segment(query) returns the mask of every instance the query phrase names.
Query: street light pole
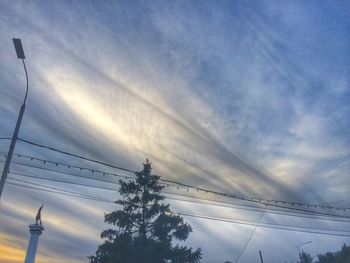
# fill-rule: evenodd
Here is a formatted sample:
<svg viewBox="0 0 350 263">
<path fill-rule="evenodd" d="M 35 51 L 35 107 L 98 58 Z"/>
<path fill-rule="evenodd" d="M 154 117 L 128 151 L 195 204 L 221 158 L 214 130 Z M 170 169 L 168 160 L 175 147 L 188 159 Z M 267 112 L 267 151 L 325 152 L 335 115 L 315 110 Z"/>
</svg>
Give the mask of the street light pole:
<svg viewBox="0 0 350 263">
<path fill-rule="evenodd" d="M 23 103 L 20 109 L 14 132 L 12 137 L 11 142 L 8 153 L 6 157 L 6 159 L 0 182 L 0 201 L 2 195 L 9 168 L 14 150 L 20 127 L 25 109 L 25 106 L 28 93 L 28 77 L 27 70 L 25 64 L 25 60 L 24 62 L 25 57 L 21 41 L 20 39 L 13 38 L 13 41 L 18 59 L 21 59 L 24 67 L 26 78 L 26 91 Z"/>
<path fill-rule="evenodd" d="M 298 247 L 299 257 L 300 259 L 300 263 L 303 263 L 303 261 L 300 249 L 301 247 L 310 243 L 312 243 L 312 241 L 308 241 L 308 242 L 300 244 Z"/>
</svg>

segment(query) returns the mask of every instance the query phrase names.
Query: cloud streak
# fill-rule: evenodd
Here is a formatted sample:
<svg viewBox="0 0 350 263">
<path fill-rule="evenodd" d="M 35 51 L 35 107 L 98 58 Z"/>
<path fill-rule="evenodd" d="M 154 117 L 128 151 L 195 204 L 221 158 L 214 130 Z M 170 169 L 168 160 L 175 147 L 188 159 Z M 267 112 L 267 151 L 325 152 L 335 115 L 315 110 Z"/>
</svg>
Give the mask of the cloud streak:
<svg viewBox="0 0 350 263">
<path fill-rule="evenodd" d="M 222 1 L 218 3 L 185 1 L 147 3 L 136 1 L 129 3 L 106 2 L 98 5 L 94 2 L 55 2 L 43 4 L 39 1 L 30 2 L 24 11 L 21 2 L 8 3 L 3 0 L 0 22 L 2 31 L 0 53 L 4 63 L 0 63 L 1 95 L 0 116 L 4 121 L 0 125 L 3 136 L 11 134 L 21 98 L 22 69 L 15 62 L 10 39 L 15 36 L 22 38 L 28 60 L 31 88 L 26 112 L 20 136 L 45 144 L 137 170 L 146 156 L 152 159 L 155 172 L 163 177 L 222 191 L 274 198 L 335 203 L 350 207 L 346 172 L 349 166 L 350 137 L 348 132 L 350 115 L 349 64 L 346 58 L 348 40 L 342 37 L 350 20 L 336 8 L 329 9 L 330 19 L 323 18 L 329 7 L 326 3 L 314 13 L 314 3 L 304 4 L 290 3 L 288 9 L 273 1 L 244 3 Z M 24 195 L 31 197 L 15 210 L 5 209 L 3 223 L 8 226 L 9 215 L 18 217 L 19 222 L 7 232 L 7 238 L 26 235 L 18 229 L 25 229 L 33 209 L 43 198 L 53 206 L 48 212 L 47 224 L 56 238 L 47 235 L 43 257 L 52 254 L 85 263 L 83 256 L 88 246 L 91 254 L 98 243 L 98 234 L 102 227 L 103 212 L 112 208 L 106 205 L 102 209 L 87 201 L 71 201 L 46 194 L 37 194 L 27 190 Z M 190 241 L 206 250 L 214 238 L 228 243 L 227 224 L 221 224 L 206 237 L 200 232 L 213 226 L 211 222 L 200 222 L 189 219 L 198 230 Z M 18 144 L 16 151 L 67 162 L 88 164 L 53 153 Z M 20 190 L 9 186 L 5 201 L 9 204 L 18 203 Z M 232 227 L 232 234 L 244 239 L 249 231 Z M 68 252 L 65 239 L 76 245 L 77 255 Z M 206 262 L 218 262 L 205 251 Z M 284 237 L 264 230 L 262 236 L 269 232 L 272 238 Z M 199 213 L 207 211 L 200 206 L 192 205 Z M 238 251 L 242 244 L 234 241 L 234 250 Z M 75 229 L 82 218 L 91 218 Z M 65 231 L 60 230 L 67 220 L 70 222 Z M 6 145 L 2 142 L 0 151 L 6 151 Z M 177 209 L 186 208 L 184 204 L 177 204 Z M 316 44 L 321 42 L 316 51 L 311 51 Z M 25 243 L 15 249 L 25 249 Z M 214 209 L 211 214 L 221 213 Z M 89 193 L 87 189 L 77 189 Z"/>
</svg>

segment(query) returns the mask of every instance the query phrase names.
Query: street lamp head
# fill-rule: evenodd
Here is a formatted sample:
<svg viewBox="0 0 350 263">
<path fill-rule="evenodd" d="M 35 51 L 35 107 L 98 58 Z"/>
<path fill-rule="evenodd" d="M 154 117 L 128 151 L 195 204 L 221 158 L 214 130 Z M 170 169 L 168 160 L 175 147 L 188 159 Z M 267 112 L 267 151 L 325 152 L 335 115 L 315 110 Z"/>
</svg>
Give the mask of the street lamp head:
<svg viewBox="0 0 350 263">
<path fill-rule="evenodd" d="M 23 47 L 20 39 L 18 38 L 13 38 L 13 42 L 15 47 L 16 53 L 18 58 L 22 60 L 23 66 L 25 71 L 26 79 L 26 91 L 24 99 L 23 105 L 24 107 L 27 98 L 29 85 L 28 84 L 28 77 L 27 70 L 25 64 L 25 60 L 24 62 L 25 57 Z"/>
<path fill-rule="evenodd" d="M 16 38 L 13 38 L 13 41 L 15 48 L 17 56 L 20 59 L 25 59 L 24 51 L 22 45 L 21 40 Z"/>
</svg>

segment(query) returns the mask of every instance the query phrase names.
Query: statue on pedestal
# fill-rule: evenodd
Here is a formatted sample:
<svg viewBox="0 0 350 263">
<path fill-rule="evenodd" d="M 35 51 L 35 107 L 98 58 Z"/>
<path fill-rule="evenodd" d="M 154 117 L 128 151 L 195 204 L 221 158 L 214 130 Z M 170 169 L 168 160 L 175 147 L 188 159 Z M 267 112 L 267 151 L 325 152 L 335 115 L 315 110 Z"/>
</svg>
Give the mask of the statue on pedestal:
<svg viewBox="0 0 350 263">
<path fill-rule="evenodd" d="M 35 258 L 36 256 L 39 239 L 39 237 L 42 233 L 43 230 L 44 232 L 44 228 L 42 224 L 41 213 L 44 206 L 44 202 L 41 207 L 39 209 L 35 218 L 35 223 L 30 225 L 29 224 L 30 239 L 28 245 L 27 251 L 24 263 L 35 263 Z"/>
<path fill-rule="evenodd" d="M 44 204 L 44 202 L 41 207 L 39 209 L 36 216 L 35 220 L 35 224 L 37 225 L 41 224 L 39 225 L 42 225 L 41 212 L 43 208 Z"/>
</svg>

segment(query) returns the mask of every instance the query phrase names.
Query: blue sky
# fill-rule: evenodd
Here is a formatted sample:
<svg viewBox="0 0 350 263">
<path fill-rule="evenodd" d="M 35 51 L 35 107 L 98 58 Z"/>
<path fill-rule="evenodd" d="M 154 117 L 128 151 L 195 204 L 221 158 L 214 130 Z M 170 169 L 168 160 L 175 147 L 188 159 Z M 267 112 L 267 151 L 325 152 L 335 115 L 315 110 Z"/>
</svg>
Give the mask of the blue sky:
<svg viewBox="0 0 350 263">
<path fill-rule="evenodd" d="M 25 81 L 22 64 L 16 59 L 11 37 L 20 37 L 24 46 L 30 81 L 30 90 L 20 137 L 139 171 L 146 156 L 151 159 L 156 173 L 181 182 L 238 194 L 321 203 L 349 207 L 350 130 L 350 32 L 349 3 L 345 1 L 148 1 L 5 1 L 0 2 L 0 81 L 0 138 L 11 136 L 23 97 Z M 58 262 L 86 262 L 86 256 L 92 254 L 100 242 L 99 234 L 105 227 L 102 214 L 113 209 L 111 205 L 16 187 L 7 185 L 1 204 L 1 245 L 5 255 L 1 262 L 8 262 L 12 253 L 20 263 L 28 239 L 27 227 L 41 202 L 45 201 L 46 230 L 41 239 L 39 258 L 43 262 L 56 257 Z M 288 262 L 295 258 L 297 245 L 306 241 L 314 240 L 307 248 L 312 255 L 337 248 L 344 242 L 350 243 L 349 238 L 332 237 L 258 228 L 239 262 L 258 260 L 257 250 L 261 249 L 268 262 Z M 254 228 L 186 217 L 195 230 L 187 244 L 203 248 L 204 262 L 222 262 L 236 259 Z M 259 214 L 249 214 L 238 210 L 171 201 L 174 210 L 208 215 L 257 219 Z M 15 152 L 59 161 L 91 166 L 91 164 L 19 143 Z M 264 221 L 348 229 L 348 224 L 297 219 L 264 215 Z M 38 180 L 34 182 L 117 200 L 117 194 Z M 59 175 L 13 165 L 12 171 L 49 177 Z M 7 152 L 9 141 L 0 141 L 1 152 Z"/>
</svg>

